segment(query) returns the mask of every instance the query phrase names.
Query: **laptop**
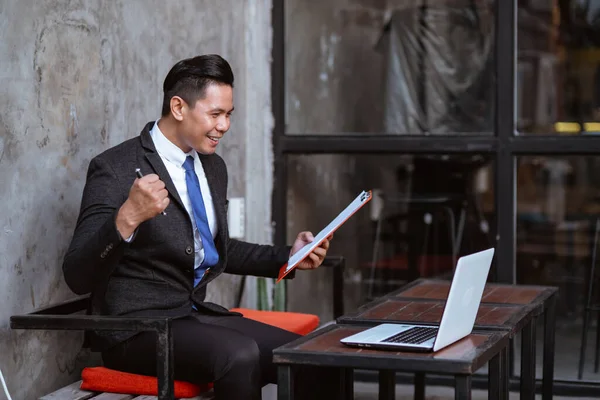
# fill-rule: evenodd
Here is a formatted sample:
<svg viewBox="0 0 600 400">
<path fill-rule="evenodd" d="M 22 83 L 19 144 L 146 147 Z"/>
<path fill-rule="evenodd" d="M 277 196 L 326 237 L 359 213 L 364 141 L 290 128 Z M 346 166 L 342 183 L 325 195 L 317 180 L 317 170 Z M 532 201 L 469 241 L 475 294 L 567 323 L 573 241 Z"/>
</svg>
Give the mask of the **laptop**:
<svg viewBox="0 0 600 400">
<path fill-rule="evenodd" d="M 377 349 L 402 351 L 435 352 L 463 338 L 471 333 L 473 328 L 494 254 L 494 248 L 482 251 L 459 258 L 439 326 L 412 324 L 384 323 L 348 337 L 341 339 L 341 343 L 349 346 L 366 347 Z"/>
</svg>

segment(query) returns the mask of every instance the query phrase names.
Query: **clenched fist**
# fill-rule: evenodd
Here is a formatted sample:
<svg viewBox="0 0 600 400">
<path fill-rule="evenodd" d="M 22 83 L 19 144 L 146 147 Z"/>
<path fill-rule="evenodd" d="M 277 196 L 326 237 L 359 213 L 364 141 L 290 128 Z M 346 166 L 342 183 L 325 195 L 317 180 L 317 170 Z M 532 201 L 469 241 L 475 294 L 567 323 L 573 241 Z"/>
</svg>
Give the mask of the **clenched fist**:
<svg viewBox="0 0 600 400">
<path fill-rule="evenodd" d="M 150 174 L 135 180 L 130 190 L 128 197 L 119 210 L 116 220 L 117 229 L 123 238 L 128 238 L 141 223 L 154 217 L 163 211 L 169 204 L 168 192 L 165 188 L 164 182 L 159 179 L 158 175 L 154 174 Z"/>
</svg>

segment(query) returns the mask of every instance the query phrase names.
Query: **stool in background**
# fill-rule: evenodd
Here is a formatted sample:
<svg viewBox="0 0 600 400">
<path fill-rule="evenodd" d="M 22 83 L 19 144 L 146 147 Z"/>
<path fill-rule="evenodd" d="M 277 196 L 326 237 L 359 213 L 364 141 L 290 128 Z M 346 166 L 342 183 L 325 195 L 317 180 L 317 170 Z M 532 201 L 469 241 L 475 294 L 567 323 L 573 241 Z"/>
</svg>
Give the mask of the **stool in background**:
<svg viewBox="0 0 600 400">
<path fill-rule="evenodd" d="M 382 195 L 384 203 L 394 203 L 409 206 L 413 215 L 402 214 L 385 216 L 380 212 L 376 223 L 372 259 L 368 266 L 369 270 L 368 291 L 367 298 L 372 299 L 376 278 L 375 273 L 379 270 L 379 280 L 388 284 L 400 280 L 408 283 L 420 277 L 439 275 L 438 263 L 441 259 L 438 253 L 439 247 L 439 239 L 436 233 L 431 234 L 432 230 L 437 230 L 439 224 L 445 220 L 448 231 L 448 241 L 451 251 L 451 267 L 455 265 L 462 238 L 466 209 L 461 207 L 460 217 L 457 226 L 454 205 L 458 201 L 448 196 L 418 196 L 402 198 L 392 198 Z M 409 223 L 408 219 L 422 219 L 422 229 L 415 229 L 415 223 Z M 390 242 L 392 249 L 383 249 L 384 242 Z M 406 223 L 410 228 L 404 233 L 401 226 Z M 419 238 L 418 248 L 411 248 L 411 244 L 416 247 L 415 237 Z"/>
<path fill-rule="evenodd" d="M 581 346 L 579 360 L 578 380 L 582 380 L 583 371 L 585 360 L 585 354 L 587 343 L 587 338 L 588 330 L 590 327 L 590 318 L 592 311 L 597 313 L 596 335 L 594 368 L 594 372 L 597 373 L 599 368 L 600 344 L 600 304 L 594 303 L 592 299 L 594 294 L 594 283 L 596 278 L 595 273 L 597 249 L 598 238 L 600 229 L 600 218 L 596 220 L 596 222 L 592 252 L 592 258 L 588 281 L 588 288 L 585 301 L 584 310 L 584 321 L 582 331 Z"/>
</svg>

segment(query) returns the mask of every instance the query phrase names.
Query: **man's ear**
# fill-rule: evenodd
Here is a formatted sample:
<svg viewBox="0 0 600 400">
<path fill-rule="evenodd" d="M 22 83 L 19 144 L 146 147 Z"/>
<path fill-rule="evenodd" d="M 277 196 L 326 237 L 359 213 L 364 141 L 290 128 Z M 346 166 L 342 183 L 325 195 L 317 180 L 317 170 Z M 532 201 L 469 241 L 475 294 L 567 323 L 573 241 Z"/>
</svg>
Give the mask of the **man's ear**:
<svg viewBox="0 0 600 400">
<path fill-rule="evenodd" d="M 183 117 L 183 115 L 187 106 L 186 102 L 180 97 L 178 96 L 173 96 L 170 101 L 170 107 L 171 113 L 176 120 L 178 121 L 182 121 Z"/>
</svg>

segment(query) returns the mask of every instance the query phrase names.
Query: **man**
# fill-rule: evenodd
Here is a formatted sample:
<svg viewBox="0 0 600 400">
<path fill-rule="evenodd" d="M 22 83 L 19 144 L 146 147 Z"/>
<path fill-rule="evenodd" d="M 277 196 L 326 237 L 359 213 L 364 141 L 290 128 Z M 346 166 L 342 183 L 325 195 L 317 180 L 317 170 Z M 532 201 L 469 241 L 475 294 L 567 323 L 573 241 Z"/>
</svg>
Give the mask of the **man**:
<svg viewBox="0 0 600 400">
<path fill-rule="evenodd" d="M 173 326 L 175 378 L 197 383 L 213 382 L 217 399 L 259 399 L 261 388 L 265 383 L 276 382 L 276 371 L 271 361 L 273 349 L 295 339 L 295 334 L 247 319 L 218 305 L 204 301 L 208 283 L 224 272 L 274 277 L 290 256 L 314 239 L 310 232 L 300 233 L 291 249 L 247 243 L 229 238 L 227 230 L 227 171 L 224 161 L 214 152 L 230 126 L 230 118 L 233 111 L 233 73 L 228 63 L 218 55 L 205 55 L 177 62 L 163 81 L 164 99 L 160 121 L 146 124 L 140 135 L 98 155 L 90 163 L 79 216 L 72 241 L 64 261 L 63 270 L 67 284 L 77 294 L 92 293 L 92 313 L 106 315 L 149 316 L 174 316 Z M 156 375 L 155 337 L 152 333 L 118 332 L 95 332 L 90 334 L 91 348 L 101 352 L 106 367 L 147 375 Z M 297 267 L 302 270 L 317 268 L 323 261 L 329 244 L 327 240 Z"/>
</svg>

